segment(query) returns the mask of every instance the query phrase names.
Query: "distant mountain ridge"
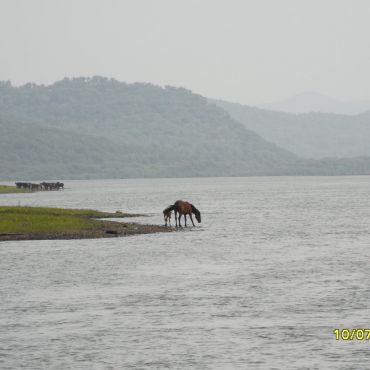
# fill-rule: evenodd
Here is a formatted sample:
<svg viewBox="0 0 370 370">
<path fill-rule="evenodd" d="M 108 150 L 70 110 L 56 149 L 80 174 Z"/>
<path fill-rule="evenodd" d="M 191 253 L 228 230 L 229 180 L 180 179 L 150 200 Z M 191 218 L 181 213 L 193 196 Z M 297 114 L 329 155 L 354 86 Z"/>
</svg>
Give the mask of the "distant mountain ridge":
<svg viewBox="0 0 370 370">
<path fill-rule="evenodd" d="M 288 98 L 269 103 L 258 105 L 259 108 L 264 109 L 283 112 L 298 114 L 315 112 L 335 114 L 354 115 L 362 113 L 370 110 L 370 101 L 362 100 L 364 101 L 343 101 L 326 96 L 326 95 L 313 92 L 305 92 Z"/>
<path fill-rule="evenodd" d="M 247 129 L 257 133 L 265 139 L 301 157 L 319 159 L 328 157 L 343 158 L 351 158 L 361 156 L 370 156 L 370 111 L 355 115 L 344 115 L 320 113 L 295 114 L 264 110 L 259 108 L 233 103 L 223 101 L 211 100 L 215 104 L 221 107 L 227 111 L 233 119 L 243 124 Z"/>
<path fill-rule="evenodd" d="M 15 88 L 9 83 L 0 83 L 0 180 L 15 180 L 158 177 L 222 176 L 370 174 L 370 158 L 318 161 L 304 160 L 266 140 L 234 119 L 223 109 L 201 96 L 182 88 L 162 87 L 142 83 L 128 84 L 103 77 L 81 78 L 61 80 L 49 86 L 30 84 Z"/>
</svg>

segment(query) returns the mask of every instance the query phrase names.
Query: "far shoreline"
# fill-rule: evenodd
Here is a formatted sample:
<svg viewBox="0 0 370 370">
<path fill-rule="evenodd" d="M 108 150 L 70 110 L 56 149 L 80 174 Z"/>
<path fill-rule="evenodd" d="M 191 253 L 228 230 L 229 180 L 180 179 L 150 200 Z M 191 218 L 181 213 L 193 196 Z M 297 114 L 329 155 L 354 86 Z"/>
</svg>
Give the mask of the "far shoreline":
<svg viewBox="0 0 370 370">
<path fill-rule="evenodd" d="M 17 188 L 16 186 L 6 185 L 0 185 L 0 194 L 11 194 L 28 193 L 32 193 L 35 191 L 28 189 Z"/>
</svg>

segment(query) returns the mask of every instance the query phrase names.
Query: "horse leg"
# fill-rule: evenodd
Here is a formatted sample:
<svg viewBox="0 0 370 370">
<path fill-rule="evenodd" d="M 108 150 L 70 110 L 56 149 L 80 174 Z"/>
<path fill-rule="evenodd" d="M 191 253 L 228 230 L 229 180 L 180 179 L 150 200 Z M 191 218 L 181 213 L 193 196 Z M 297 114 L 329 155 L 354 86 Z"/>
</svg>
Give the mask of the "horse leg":
<svg viewBox="0 0 370 370">
<path fill-rule="evenodd" d="M 178 226 L 177 223 L 177 211 L 174 211 L 175 216 L 176 228 Z"/>
<path fill-rule="evenodd" d="M 182 214 L 180 212 L 179 214 L 179 218 L 178 216 L 179 223 L 179 227 L 183 227 L 181 225 L 181 220 L 180 222 Z"/>
<path fill-rule="evenodd" d="M 190 214 L 190 218 L 193 225 L 194 228 L 195 226 L 195 225 L 193 221 L 192 214 Z"/>
<path fill-rule="evenodd" d="M 184 215 L 185 223 L 185 227 L 187 227 L 186 219 L 187 221 L 186 217 L 186 214 Z"/>
</svg>

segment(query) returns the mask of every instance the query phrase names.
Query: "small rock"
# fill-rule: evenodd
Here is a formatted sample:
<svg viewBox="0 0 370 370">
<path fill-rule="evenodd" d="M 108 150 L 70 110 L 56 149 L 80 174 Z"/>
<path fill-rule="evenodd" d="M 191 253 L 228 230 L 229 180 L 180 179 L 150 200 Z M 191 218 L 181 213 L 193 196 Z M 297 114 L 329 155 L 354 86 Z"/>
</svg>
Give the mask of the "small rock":
<svg viewBox="0 0 370 370">
<path fill-rule="evenodd" d="M 105 231 L 107 235 L 108 234 L 118 235 L 120 233 L 116 230 L 113 230 L 109 229 Z"/>
</svg>

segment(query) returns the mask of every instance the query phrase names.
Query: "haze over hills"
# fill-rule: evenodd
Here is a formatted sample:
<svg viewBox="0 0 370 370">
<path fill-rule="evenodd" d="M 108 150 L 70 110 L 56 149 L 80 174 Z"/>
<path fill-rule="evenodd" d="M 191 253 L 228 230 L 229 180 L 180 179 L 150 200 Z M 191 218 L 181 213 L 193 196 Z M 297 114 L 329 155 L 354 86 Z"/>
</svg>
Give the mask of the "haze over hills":
<svg viewBox="0 0 370 370">
<path fill-rule="evenodd" d="M 313 92 L 306 92 L 274 102 L 258 105 L 259 108 L 270 110 L 297 114 L 314 112 L 338 114 L 355 115 L 370 110 L 370 101 L 343 101 L 332 98 L 326 95 Z"/>
<path fill-rule="evenodd" d="M 89 78 L 65 79 L 47 87 L 30 84 L 20 87 L 13 87 L 8 83 L 2 83 L 0 89 L 0 171 L 2 179 L 49 178 L 99 178 L 205 176 L 289 173 L 298 159 L 292 154 L 266 141 L 233 120 L 220 108 L 211 104 L 204 98 L 182 88 L 160 87 L 147 84 L 127 84 L 100 77 Z"/>
<path fill-rule="evenodd" d="M 246 128 L 255 132 L 265 139 L 275 144 L 292 152 L 301 157 L 318 159 L 327 157 L 346 158 L 350 158 L 360 156 L 370 156 L 370 111 L 365 112 L 357 115 L 344 115 L 320 113 L 294 114 L 264 110 L 257 108 L 229 102 L 212 100 L 212 102 L 226 110 L 233 119 L 243 124 Z"/>
<path fill-rule="evenodd" d="M 211 103 L 205 98 L 182 88 L 162 87 L 142 83 L 128 84 L 101 77 L 65 79 L 48 86 L 29 84 L 16 88 L 6 82 L 0 83 L 0 180 L 16 180 L 151 177 L 226 176 L 263 175 L 356 174 L 370 174 L 370 158 L 346 160 L 307 161 L 265 140 L 235 120 L 223 109 Z"/>
</svg>

